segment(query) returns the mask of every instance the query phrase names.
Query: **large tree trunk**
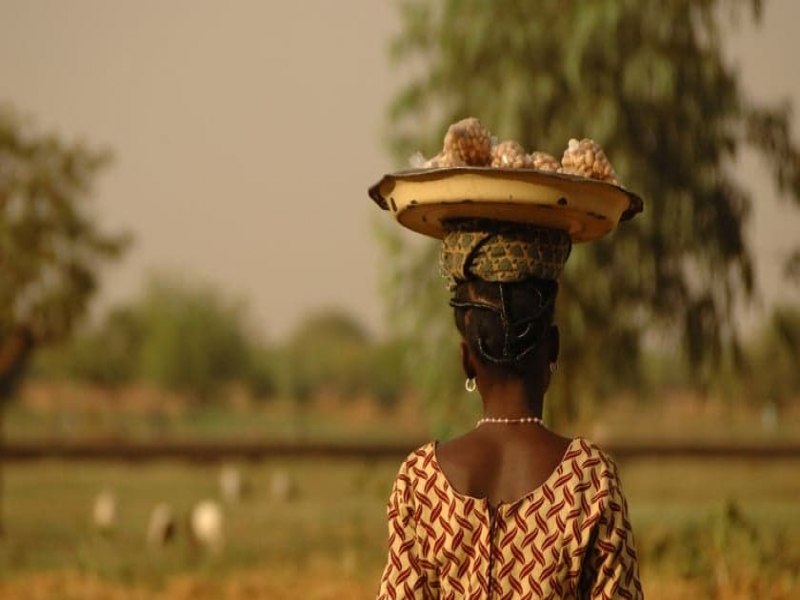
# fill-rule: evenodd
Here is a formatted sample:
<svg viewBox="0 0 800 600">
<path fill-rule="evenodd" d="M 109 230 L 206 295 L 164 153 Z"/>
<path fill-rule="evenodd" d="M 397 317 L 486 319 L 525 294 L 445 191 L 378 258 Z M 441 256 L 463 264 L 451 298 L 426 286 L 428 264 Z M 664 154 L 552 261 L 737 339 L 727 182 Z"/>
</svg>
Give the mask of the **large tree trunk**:
<svg viewBox="0 0 800 600">
<path fill-rule="evenodd" d="M 5 438 L 5 410 L 7 401 L 12 395 L 21 380 L 30 357 L 34 346 L 33 336 L 27 328 L 19 328 L 11 332 L 11 335 L 0 340 L 0 538 L 4 537 L 5 532 L 3 470 L 3 454 Z"/>
<path fill-rule="evenodd" d="M 29 329 L 21 327 L 12 331 L 0 341 L 0 402 L 11 396 L 19 383 L 27 365 L 34 346 L 34 339 Z"/>
<path fill-rule="evenodd" d="M 4 461 L 5 427 L 5 403 L 0 400 L 0 539 L 5 538 L 5 502 L 4 493 L 5 489 L 4 482 Z"/>
</svg>

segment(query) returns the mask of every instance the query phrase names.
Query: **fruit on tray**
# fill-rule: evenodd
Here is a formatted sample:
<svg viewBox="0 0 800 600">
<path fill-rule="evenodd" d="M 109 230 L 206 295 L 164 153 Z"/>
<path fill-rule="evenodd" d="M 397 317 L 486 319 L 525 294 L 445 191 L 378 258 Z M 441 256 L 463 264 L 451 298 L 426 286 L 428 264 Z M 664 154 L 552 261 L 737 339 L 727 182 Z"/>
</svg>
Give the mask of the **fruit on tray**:
<svg viewBox="0 0 800 600">
<path fill-rule="evenodd" d="M 561 173 L 594 179 L 620 185 L 618 178 L 604 151 L 596 141 L 586 138 L 580 140 L 571 139 L 560 161 L 546 152 L 534 151 L 528 154 L 523 146 L 515 140 L 496 141 L 488 130 L 477 118 L 469 117 L 453 124 L 449 127 L 445 136 L 442 151 L 431 159 L 426 160 L 418 152 L 412 159 L 412 165 L 419 168 L 487 167 L 513 169 L 532 169 L 544 172 Z"/>
<path fill-rule="evenodd" d="M 491 149 L 491 167 L 500 168 L 529 168 L 531 165 L 530 159 L 522 145 L 514 140 L 507 140 L 495 145 Z"/>
<path fill-rule="evenodd" d="M 541 171 L 556 172 L 561 169 L 561 165 L 558 160 L 551 155 L 547 153 L 539 151 L 535 151 L 531 153 L 529 157 L 531 168 Z"/>
<path fill-rule="evenodd" d="M 490 131 L 483 126 L 477 118 L 471 117 L 462 120 L 450 126 L 444 138 L 443 154 L 462 161 L 469 166 L 487 166 L 491 160 L 491 151 L 492 141 Z"/>
<path fill-rule="evenodd" d="M 561 172 L 600 180 L 619 185 L 619 181 L 610 162 L 599 144 L 593 140 L 585 138 L 579 141 L 575 139 L 570 140 L 561 160 Z"/>
</svg>

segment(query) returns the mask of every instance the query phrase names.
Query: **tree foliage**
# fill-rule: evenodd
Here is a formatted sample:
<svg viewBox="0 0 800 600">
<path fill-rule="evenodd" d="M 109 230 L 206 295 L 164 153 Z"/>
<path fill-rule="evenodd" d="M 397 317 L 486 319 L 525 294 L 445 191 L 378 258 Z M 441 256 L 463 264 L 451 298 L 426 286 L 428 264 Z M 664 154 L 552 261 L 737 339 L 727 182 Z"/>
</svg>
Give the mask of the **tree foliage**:
<svg viewBox="0 0 800 600">
<path fill-rule="evenodd" d="M 353 316 L 336 309 L 325 309 L 309 314 L 283 344 L 267 344 L 250 325 L 243 307 L 212 286 L 195 282 L 173 275 L 160 274 L 149 281 L 143 294 L 122 305 L 113 308 L 97 323 L 83 328 L 67 341 L 37 354 L 33 374 L 44 379 L 64 379 L 84 382 L 113 389 L 141 381 L 204 402 L 224 398 L 225 388 L 233 383 L 245 385 L 255 398 L 267 399 L 279 394 L 303 404 L 321 392 L 333 393 L 346 400 L 361 392 L 370 395 L 382 406 L 391 407 L 407 387 L 401 366 L 402 350 L 396 342 L 376 342 Z"/>
<path fill-rule="evenodd" d="M 501 138 L 515 138 L 527 148 L 545 150 L 559 157 L 570 137 L 592 137 L 602 144 L 625 185 L 645 198 L 645 213 L 604 240 L 575 247 L 562 280 L 557 316 L 562 329 L 562 368 L 555 383 L 563 418 L 574 416 L 577 402 L 609 387 L 637 384 L 639 352 L 643 334 L 654 329 L 671 332 L 684 349 L 698 381 L 708 377 L 725 349 L 738 347 L 736 308 L 754 293 L 753 259 L 745 237 L 753 196 L 734 176 L 735 161 L 744 148 L 754 149 L 766 161 L 781 192 L 796 203 L 800 198 L 800 151 L 790 136 L 790 111 L 787 105 L 764 106 L 749 100 L 734 69 L 722 59 L 722 22 L 733 14 L 759 20 L 762 6 L 757 0 L 642 2 L 635 0 L 552 1 L 406 0 L 400 4 L 403 27 L 390 48 L 393 58 L 414 73 L 392 103 L 389 114 L 392 149 L 400 162 L 419 149 L 430 155 L 437 151 L 447 125 L 466 116 L 477 116 Z M 436 245 L 412 246 L 388 230 L 384 236 L 394 270 L 386 276 L 393 316 L 415 343 L 416 371 L 429 380 L 440 380 L 454 352 L 455 338 L 435 264 Z M 454 388 L 434 383 L 434 394 L 453 396 Z"/>
<path fill-rule="evenodd" d="M 202 400 L 211 399 L 226 383 L 245 378 L 249 364 L 251 344 L 241 306 L 220 296 L 212 287 L 178 281 L 158 276 L 151 282 L 139 307 L 143 329 L 140 356 L 140 372 L 143 379 L 169 390 L 188 394 Z"/>
<path fill-rule="evenodd" d="M 144 325 L 141 313 L 130 306 L 120 306 L 112 309 L 98 326 L 87 329 L 82 328 L 80 332 L 74 334 L 65 342 L 37 352 L 31 375 L 39 377 L 82 381 L 112 389 L 121 387 L 132 382 L 139 376 L 141 348 L 143 343 Z"/>
<path fill-rule="evenodd" d="M 394 340 L 376 341 L 353 316 L 338 309 L 328 308 L 309 314 L 283 344 L 273 350 L 271 354 L 276 383 L 281 394 L 305 403 L 321 392 L 333 393 L 345 401 L 359 394 L 367 394 L 381 407 L 392 408 L 408 387 L 403 366 L 404 346 Z"/>
<path fill-rule="evenodd" d="M 787 404 L 800 398 L 800 371 L 797 367 L 800 362 L 800 308 L 793 306 L 777 306 L 757 339 L 753 348 L 748 354 L 749 385 L 744 386 L 747 394 L 756 402 L 769 402 L 778 405 Z"/>
<path fill-rule="evenodd" d="M 297 328 L 280 351 L 280 385 L 284 394 L 293 397 L 302 402 L 310 400 L 314 394 L 326 389 L 346 397 L 367 388 L 368 366 L 371 342 L 361 325 L 349 315 L 336 309 L 324 309 L 308 316 Z"/>
<path fill-rule="evenodd" d="M 225 297 L 213 287 L 171 275 L 160 274 L 148 280 L 143 294 L 127 303 L 113 308 L 96 325 L 83 328 L 67 342 L 37 354 L 34 373 L 44 378 L 60 378 L 81 381 L 110 388 L 117 388 L 136 382 L 144 382 L 203 401 L 211 399 L 233 380 L 247 383 L 262 396 L 270 392 L 273 384 L 264 363 L 266 352 L 247 325 L 244 312 L 240 304 Z"/>
<path fill-rule="evenodd" d="M 83 315 L 98 285 L 98 273 L 102 264 L 120 256 L 127 243 L 126 235 L 110 234 L 100 229 L 90 209 L 89 201 L 96 176 L 109 162 L 109 152 L 91 148 L 82 143 L 67 143 L 52 134 L 41 134 L 10 108 L 0 106 L 0 397 L 8 394 L 21 373 L 34 347 L 62 339 Z"/>
</svg>

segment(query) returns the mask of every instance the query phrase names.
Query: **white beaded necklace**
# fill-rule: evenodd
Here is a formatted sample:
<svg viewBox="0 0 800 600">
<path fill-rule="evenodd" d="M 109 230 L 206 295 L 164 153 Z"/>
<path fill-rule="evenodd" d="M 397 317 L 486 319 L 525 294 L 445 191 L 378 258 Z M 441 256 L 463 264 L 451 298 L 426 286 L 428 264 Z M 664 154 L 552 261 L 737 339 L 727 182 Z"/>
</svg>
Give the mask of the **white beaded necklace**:
<svg viewBox="0 0 800 600">
<path fill-rule="evenodd" d="M 544 426 L 542 419 L 535 417 L 507 418 L 497 417 L 485 417 L 478 420 L 475 427 L 477 428 L 484 424 L 517 424 L 534 423 L 541 426 Z"/>
</svg>

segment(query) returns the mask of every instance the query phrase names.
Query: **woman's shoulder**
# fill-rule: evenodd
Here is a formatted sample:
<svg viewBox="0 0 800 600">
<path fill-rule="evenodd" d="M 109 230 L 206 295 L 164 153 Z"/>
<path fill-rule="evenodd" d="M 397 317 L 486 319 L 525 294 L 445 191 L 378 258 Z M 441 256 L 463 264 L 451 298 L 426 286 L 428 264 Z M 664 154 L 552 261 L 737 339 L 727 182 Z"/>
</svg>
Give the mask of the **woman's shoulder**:
<svg viewBox="0 0 800 600">
<path fill-rule="evenodd" d="M 621 496 L 621 486 L 617 464 L 609 453 L 594 442 L 586 438 L 577 437 L 572 442 L 564 458 L 564 467 L 574 476 L 573 488 L 584 493 L 595 501 L 607 496 Z"/>
<path fill-rule="evenodd" d="M 433 472 L 435 456 L 435 442 L 431 441 L 420 446 L 408 454 L 401 464 L 398 472 L 397 479 L 401 480 L 410 485 L 415 481 L 423 477 L 426 478 Z"/>
<path fill-rule="evenodd" d="M 433 463 L 435 456 L 435 442 L 429 442 L 412 451 L 401 464 L 393 483 L 390 498 L 390 504 L 403 504 L 410 505 L 414 504 L 414 498 L 419 497 L 420 493 L 424 493 L 428 482 L 435 479 L 436 475 Z"/>
<path fill-rule="evenodd" d="M 591 440 L 581 436 L 579 436 L 572 439 L 570 446 L 571 451 L 579 454 L 592 460 L 598 460 L 605 465 L 614 465 L 614 462 L 609 453 L 598 444 Z"/>
<path fill-rule="evenodd" d="M 434 458 L 436 442 L 430 441 L 413 450 L 407 455 L 402 464 L 402 467 L 409 469 L 425 467 L 430 466 Z"/>
</svg>

